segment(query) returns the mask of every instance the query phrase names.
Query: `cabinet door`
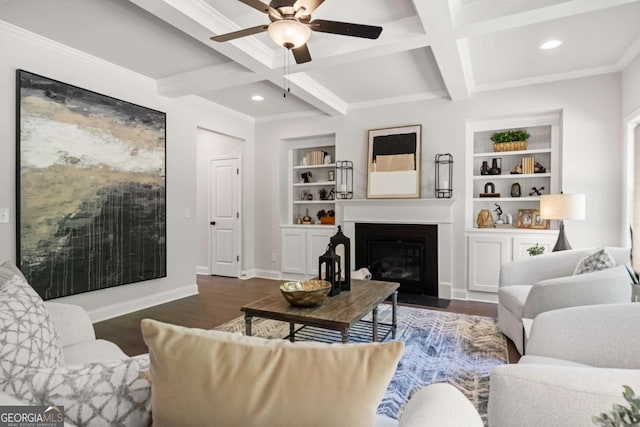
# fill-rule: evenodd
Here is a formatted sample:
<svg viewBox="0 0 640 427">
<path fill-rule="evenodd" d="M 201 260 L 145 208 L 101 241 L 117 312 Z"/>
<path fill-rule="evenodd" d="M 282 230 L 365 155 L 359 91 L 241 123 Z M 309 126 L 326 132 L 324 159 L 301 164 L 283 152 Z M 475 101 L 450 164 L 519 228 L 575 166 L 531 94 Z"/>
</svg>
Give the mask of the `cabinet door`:
<svg viewBox="0 0 640 427">
<path fill-rule="evenodd" d="M 517 260 L 530 257 L 527 249 L 537 244 L 545 248 L 544 254 L 548 254 L 551 253 L 557 237 L 553 235 L 533 235 L 531 236 L 517 236 L 513 238 L 513 260 Z"/>
<path fill-rule="evenodd" d="M 305 230 L 294 228 L 281 228 L 281 271 L 291 273 L 304 274 L 306 270 L 306 234 Z"/>
<path fill-rule="evenodd" d="M 328 229 L 314 229 L 306 230 L 307 242 L 307 253 L 306 272 L 307 274 L 318 275 L 319 258 L 327 249 L 330 237 L 334 234 L 333 228 L 332 227 Z"/>
<path fill-rule="evenodd" d="M 511 257 L 511 236 L 489 235 L 473 235 L 468 237 L 469 241 L 469 290 L 497 293 L 498 289 L 500 270 L 502 264 L 509 261 Z"/>
</svg>

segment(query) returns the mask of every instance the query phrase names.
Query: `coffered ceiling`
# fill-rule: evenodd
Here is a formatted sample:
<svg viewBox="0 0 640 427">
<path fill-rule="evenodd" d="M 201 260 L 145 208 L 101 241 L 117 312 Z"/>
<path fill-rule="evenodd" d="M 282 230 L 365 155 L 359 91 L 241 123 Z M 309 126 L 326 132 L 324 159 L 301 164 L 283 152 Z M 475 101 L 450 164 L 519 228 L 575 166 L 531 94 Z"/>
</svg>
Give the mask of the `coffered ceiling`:
<svg viewBox="0 0 640 427">
<path fill-rule="evenodd" d="M 211 36 L 268 23 L 268 16 L 236 0 L 0 0 L 0 20 L 132 70 L 156 80 L 158 93 L 170 97 L 197 95 L 260 120 L 315 114 L 341 116 L 354 109 L 432 98 L 445 98 L 455 102 L 473 97 L 476 92 L 620 71 L 640 52 L 640 0 L 325 0 L 313 14 L 313 18 L 383 26 L 384 30 L 377 41 L 313 32 L 308 44 L 313 61 L 298 65 L 290 58 L 290 95 L 283 97 L 283 70 L 288 53 L 273 43 L 266 32 L 219 44 L 210 40 Z M 538 46 L 550 39 L 562 40 L 562 45 L 553 50 L 541 50 Z M 251 95 L 263 95 L 264 101 L 252 101 Z"/>
</svg>

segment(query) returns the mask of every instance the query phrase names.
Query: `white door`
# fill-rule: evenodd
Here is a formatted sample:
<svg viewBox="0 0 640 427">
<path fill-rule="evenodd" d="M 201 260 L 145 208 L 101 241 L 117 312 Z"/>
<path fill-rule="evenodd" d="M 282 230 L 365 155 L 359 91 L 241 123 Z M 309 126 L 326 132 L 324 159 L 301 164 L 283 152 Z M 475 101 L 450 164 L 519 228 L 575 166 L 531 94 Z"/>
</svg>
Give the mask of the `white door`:
<svg viewBox="0 0 640 427">
<path fill-rule="evenodd" d="M 210 270 L 212 275 L 239 277 L 240 273 L 240 190 L 239 158 L 227 158 L 223 159 L 210 159 L 210 241 L 211 265 Z"/>
</svg>

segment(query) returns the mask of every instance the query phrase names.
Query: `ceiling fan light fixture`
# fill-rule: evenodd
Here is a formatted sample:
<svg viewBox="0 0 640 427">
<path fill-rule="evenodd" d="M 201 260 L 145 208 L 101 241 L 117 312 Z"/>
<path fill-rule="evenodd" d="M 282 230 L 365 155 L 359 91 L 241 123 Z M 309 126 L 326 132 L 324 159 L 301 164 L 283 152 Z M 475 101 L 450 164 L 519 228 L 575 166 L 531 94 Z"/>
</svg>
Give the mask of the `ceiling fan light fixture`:
<svg viewBox="0 0 640 427">
<path fill-rule="evenodd" d="M 549 40 L 540 45 L 540 49 L 546 50 L 553 49 L 559 47 L 562 43 L 562 41 L 556 40 Z"/>
<path fill-rule="evenodd" d="M 273 41 L 280 46 L 288 47 L 289 49 L 296 48 L 305 44 L 308 40 L 311 34 L 311 29 L 307 26 L 295 20 L 287 19 L 277 21 L 273 22 L 269 25 L 268 32 Z"/>
</svg>

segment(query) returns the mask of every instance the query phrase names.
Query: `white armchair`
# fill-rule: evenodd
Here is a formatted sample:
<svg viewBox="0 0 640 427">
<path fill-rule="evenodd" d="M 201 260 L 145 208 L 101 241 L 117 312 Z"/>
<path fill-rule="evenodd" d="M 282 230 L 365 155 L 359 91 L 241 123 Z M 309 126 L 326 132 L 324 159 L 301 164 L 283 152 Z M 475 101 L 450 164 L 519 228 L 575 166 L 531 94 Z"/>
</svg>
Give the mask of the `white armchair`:
<svg viewBox="0 0 640 427">
<path fill-rule="evenodd" d="M 606 248 L 615 260 L 617 266 L 610 269 L 572 276 L 577 263 L 593 249 L 581 249 L 564 251 L 532 257 L 504 264 L 501 269 L 499 286 L 498 325 L 502 332 L 513 341 L 518 351 L 522 354 L 524 350 L 523 318 L 534 318 L 540 313 L 567 307 L 587 305 L 630 302 L 632 289 L 630 276 L 627 271 L 625 264 L 629 262 L 630 252 L 628 248 Z"/>
<path fill-rule="evenodd" d="M 591 416 L 610 411 L 614 403 L 625 404 L 622 394 L 624 385 L 630 386 L 636 393 L 640 391 L 640 343 L 638 337 L 638 326 L 640 322 L 640 303 L 624 303 L 574 307 L 546 312 L 539 315 L 534 320 L 527 348 L 527 354 L 521 358 L 518 364 L 502 365 L 493 369 L 491 375 L 488 415 L 489 424 L 493 427 L 520 426 L 581 426 L 592 425 Z"/>
</svg>

